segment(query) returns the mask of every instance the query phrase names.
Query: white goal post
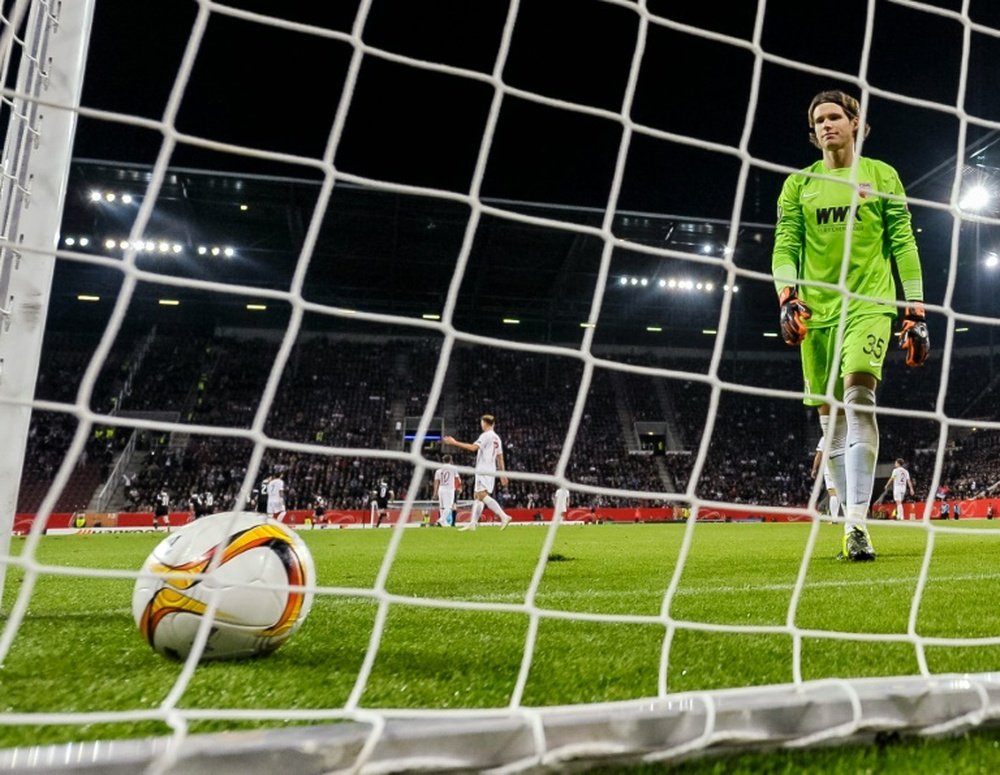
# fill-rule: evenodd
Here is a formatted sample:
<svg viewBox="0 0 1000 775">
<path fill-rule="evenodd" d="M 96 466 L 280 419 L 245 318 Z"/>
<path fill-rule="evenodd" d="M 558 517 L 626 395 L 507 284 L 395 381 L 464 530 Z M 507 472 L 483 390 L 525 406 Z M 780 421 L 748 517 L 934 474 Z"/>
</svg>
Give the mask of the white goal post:
<svg viewBox="0 0 1000 775">
<path fill-rule="evenodd" d="M 3 153 L 4 171 L 0 184 L 0 370 L 0 423 L 6 439 L 0 450 L 0 557 L 9 551 L 34 395 L 69 171 L 95 0 L 84 0 L 78 3 L 16 2 L 0 37 L 0 65 L 5 76 L 3 106 L 8 121 Z M 81 423 L 74 448 L 77 455 L 85 440 L 89 425 Z M 68 456 L 56 486 L 63 486 L 74 456 Z M 0 594 L 2 598 L 7 565 L 0 565 Z M 40 507 L 50 511 L 55 502 L 51 497 Z"/>
<path fill-rule="evenodd" d="M 760 43 L 766 0 L 757 3 L 760 17 L 752 40 L 738 40 L 710 31 L 693 31 L 714 42 L 737 48 L 757 64 L 743 136 L 738 148 L 683 136 L 684 145 L 727 154 L 740 165 L 728 250 L 719 261 L 728 281 L 709 373 L 688 375 L 709 391 L 710 427 L 696 453 L 687 489 L 664 493 L 575 482 L 568 472 L 573 444 L 586 430 L 585 404 L 596 368 L 661 377 L 676 370 L 607 362 L 595 353 L 594 333 L 611 275 L 612 255 L 622 244 L 612 228 L 629 148 L 637 135 L 661 140 L 671 133 L 638 124 L 630 113 L 646 36 L 651 27 L 687 28 L 649 12 L 644 1 L 596 0 L 635 14 L 638 34 L 623 106 L 615 112 L 510 87 L 502 78 L 521 4 L 511 1 L 493 71 L 485 74 L 380 49 L 367 43 L 362 31 L 376 1 L 361 0 L 352 30 L 325 30 L 204 0 L 197 0 L 197 18 L 167 110 L 158 121 L 92 112 L 95 118 L 155 127 L 163 133 L 163 148 L 147 184 L 152 195 L 167 173 L 171 146 L 177 139 L 176 110 L 210 16 L 221 14 L 303 35 L 336 40 L 351 50 L 343 92 L 322 159 L 291 160 L 323 174 L 313 222 L 301 226 L 304 244 L 288 288 L 265 289 L 264 295 L 291 308 L 264 391 L 246 429 L 135 419 L 123 425 L 163 433 L 197 433 L 254 445 L 240 497 L 246 500 L 269 444 L 291 454 L 353 454 L 360 459 L 412 464 L 408 493 L 418 493 L 437 462 L 424 457 L 421 446 L 445 392 L 449 356 L 458 344 L 480 345 L 580 363 L 582 374 L 554 472 L 510 470 L 510 479 L 596 495 L 667 495 L 691 505 L 677 562 L 664 595 L 662 614 L 641 621 L 664 628 L 660 670 L 653 697 L 567 706 L 533 707 L 521 701 L 540 619 L 588 620 L 580 612 L 543 610 L 534 600 L 562 522 L 558 517 L 538 528 L 547 531 L 525 597 L 513 604 L 462 599 L 449 607 L 524 614 L 530 621 L 521 671 L 509 707 L 459 710 L 368 708 L 359 701 L 378 653 L 388 605 L 435 606 L 435 602 L 399 600 L 383 585 L 398 555 L 404 530 L 392 532 L 370 598 L 380 607 L 355 690 L 345 704 L 323 709 L 225 708 L 190 711 L 182 695 L 197 664 L 185 663 L 177 688 L 155 709 L 127 711 L 27 713 L 0 708 L 0 727 L 158 721 L 174 730 L 162 737 L 0 748 L 0 771 L 16 773 L 174 773 L 212 771 L 275 772 L 536 771 L 675 761 L 708 753 L 816 746 L 865 741 L 884 731 L 927 736 L 951 734 L 993 722 L 1000 713 L 1000 672 L 933 674 L 922 655 L 925 646 L 950 647 L 954 641 L 907 632 L 888 635 L 817 632 L 799 626 L 794 618 L 820 528 L 820 482 L 813 488 L 800 572 L 794 582 L 786 625 L 745 627 L 676 620 L 669 611 L 690 554 L 697 551 L 693 536 L 698 514 L 726 504 L 695 492 L 698 476 L 711 454 L 708 441 L 726 383 L 718 373 L 737 280 L 769 281 L 768 271 L 739 266 L 731 260 L 753 160 L 748 145 L 762 63 L 775 60 Z M 0 446 L 0 599 L 14 601 L 0 615 L 0 667 L 29 612 L 45 521 L 79 458 L 94 424 L 106 418 L 89 407 L 90 397 L 141 276 L 130 251 L 115 269 L 125 278 L 111 319 L 74 402 L 56 406 L 34 399 L 49 291 L 57 260 L 103 263 L 101 257 L 77 255 L 60 247 L 59 235 L 73 140 L 87 58 L 95 0 L 18 0 L 0 38 L 5 73 L 17 66 L 17 82 L 4 84 L 4 109 L 9 111 L 0 197 L 0 417 L 5 443 Z M 282 371 L 307 315 L 364 321 L 441 335 L 443 344 L 412 445 L 405 449 L 331 448 L 304 442 L 276 442 L 263 431 Z M 463 203 L 471 211 L 439 321 L 332 307 L 309 302 L 302 291 L 320 223 L 331 207 L 334 184 L 342 183 Z M 355 176 L 333 165 L 362 61 L 365 57 L 461 78 L 488 86 L 493 97 L 468 192 L 457 193 Z M 454 318 L 478 227 L 487 215 L 562 231 L 602 242 L 589 314 L 579 345 L 531 344 L 462 332 Z M 597 227 L 534 217 L 479 195 L 502 104 L 514 97 L 550 108 L 616 121 L 621 137 L 608 199 Z M 793 645 L 789 684 L 681 693 L 668 690 L 672 636 L 681 629 L 788 636 Z M 10 546 L 31 413 L 48 409 L 74 414 L 78 428 L 17 559 Z M 894 638 L 919 652 L 919 675 L 807 680 L 800 669 L 803 639 L 850 637 L 876 645 Z M 424 511 L 436 519 L 437 503 L 414 496 L 391 502 L 386 526 L 418 525 Z M 189 734 L 189 722 L 206 720 L 234 723 L 265 720 L 276 725 L 266 731 Z M 287 160 L 273 151 L 240 148 L 209 138 L 185 138 L 189 143 L 232 155 Z M 165 283 L 236 296 L 224 284 L 168 277 Z M 698 264 L 702 256 L 635 244 L 635 251 Z M 142 237 L 154 206 L 155 194 L 142 206 L 132 237 Z M 930 548 L 914 586 L 913 611 L 918 609 L 931 558 Z M 727 392 L 789 399 L 790 393 L 774 387 Z M 956 315 L 944 304 L 950 332 L 940 351 L 951 359 Z M 18 590 L 3 589 L 10 569 L 17 564 L 26 578 Z M 933 482 L 941 481 L 946 430 L 937 453 Z M 846 76 L 867 96 L 873 92 L 863 73 Z M 941 406 L 920 418 L 949 426 Z M 960 106 L 946 106 L 965 127 L 969 118 Z M 967 14 L 951 14 L 950 20 L 971 25 Z M 777 173 L 793 171 L 769 162 L 759 162 Z M 815 74 L 816 66 L 782 63 Z M 623 625 L 641 617 L 609 616 Z M 865 51 L 873 37 L 869 18 Z M 978 644 L 997 645 L 1000 635 Z M 81 583 L 96 574 L 80 572 Z"/>
<path fill-rule="evenodd" d="M 985 723 L 1000 700 L 1000 685 L 995 676 L 942 675 L 930 681 L 912 678 L 824 682 L 676 695 L 643 701 L 504 712 L 460 711 L 419 714 L 390 711 L 366 721 L 238 734 L 229 733 L 192 736 L 180 747 L 168 738 L 111 741 L 40 747 L 27 751 L 0 751 L 0 768 L 15 773 L 57 772 L 106 773 L 157 771 L 168 761 L 168 772 L 218 771 L 232 768 L 263 775 L 279 767 L 295 772 L 557 771 L 580 771 L 581 766 L 635 766 L 683 759 L 710 749 L 715 754 L 785 746 L 789 748 L 869 742 L 879 733 L 920 730 L 927 735 L 950 735 Z"/>
</svg>

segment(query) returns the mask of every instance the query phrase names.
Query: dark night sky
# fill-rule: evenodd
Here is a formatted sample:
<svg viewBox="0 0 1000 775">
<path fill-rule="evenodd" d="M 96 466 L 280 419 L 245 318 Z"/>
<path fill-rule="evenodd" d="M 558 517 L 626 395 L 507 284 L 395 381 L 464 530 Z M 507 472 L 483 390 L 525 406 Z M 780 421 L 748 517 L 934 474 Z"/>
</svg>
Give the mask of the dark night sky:
<svg viewBox="0 0 1000 775">
<path fill-rule="evenodd" d="M 320 158 L 343 91 L 353 47 L 345 41 L 212 14 L 182 103 L 176 128 L 209 139 Z M 468 192 L 494 89 L 490 83 L 409 67 L 369 53 L 363 60 L 336 162 L 341 170 L 375 178 Z M 638 30 L 638 13 L 627 5 L 587 0 L 524 0 L 520 6 L 502 79 L 509 87 L 611 111 L 621 110 Z M 504 100 L 484 179 L 483 195 L 599 206 L 606 202 L 622 129 L 616 121 L 555 108 L 508 94 Z M 754 63 L 751 51 L 657 24 L 650 24 L 631 114 L 637 125 L 730 145 L 737 145 L 744 128 Z M 125 0 L 98 0 L 83 104 L 155 119 L 161 118 L 198 10 L 194 2 L 136 3 Z M 362 35 L 365 45 L 489 75 L 494 67 L 509 3 L 498 0 L 373 0 Z M 878 0 L 867 77 L 873 87 L 950 105 L 956 104 L 963 28 L 956 20 Z M 728 217 L 737 165 L 733 157 L 638 134 L 633 138 L 621 199 L 622 208 Z M 844 0 L 833 10 L 798 0 L 770 0 L 760 42 L 768 54 L 843 73 L 859 73 L 868 2 Z M 754 157 L 799 168 L 816 158 L 806 140 L 805 107 L 821 87 L 849 85 L 836 76 L 807 73 L 770 60 L 764 63 L 750 144 Z M 959 122 L 945 113 L 874 96 L 868 117 L 874 128 L 865 152 L 895 164 L 907 184 L 954 154 Z M 757 2 L 650 0 L 648 13 L 748 41 L 753 36 Z M 81 120 L 75 155 L 123 161 L 152 162 L 161 138 L 154 131 Z M 352 31 L 357 2 L 234 0 L 231 6 L 344 33 Z M 966 108 L 988 121 L 1000 118 L 991 80 L 1000 43 L 986 34 L 973 34 Z M 305 167 L 255 161 L 184 146 L 172 158 L 173 165 L 315 176 Z M 1000 25 L 1000 3 L 972 2 L 973 22 Z M 769 214 L 778 176 L 762 172 Z M 937 0 L 927 5 L 957 11 L 961 0 Z M 970 138 L 984 133 L 972 126 Z"/>
<path fill-rule="evenodd" d="M 623 0 L 521 0 L 500 78 L 506 87 L 482 180 L 481 197 L 606 208 L 623 131 L 622 112 L 639 35 L 641 12 L 650 15 L 628 117 L 634 122 L 618 205 L 618 210 L 728 220 L 732 215 L 741 161 L 733 153 L 689 144 L 685 137 L 736 148 L 745 131 L 757 64 L 752 48 L 759 2 L 650 0 L 643 6 Z M 784 171 L 766 169 L 764 163 L 803 168 L 819 156 L 807 139 L 806 109 L 813 94 L 825 88 L 845 88 L 860 95 L 857 79 L 862 75 L 871 89 L 867 119 L 873 127 L 863 152 L 896 166 L 911 198 L 948 203 L 961 124 L 956 115 L 959 103 L 974 120 L 967 125 L 967 145 L 974 150 L 997 138 L 977 120 L 1000 122 L 1000 102 L 995 99 L 995 63 L 1000 60 L 1000 35 L 969 32 L 967 89 L 958 94 L 963 51 L 962 0 L 930 0 L 919 9 L 887 0 L 842 0 L 833 8 L 799 0 L 768 0 L 760 28 L 760 73 L 747 148 L 755 161 L 740 210 L 742 222 L 772 223 Z M 469 193 L 495 90 L 493 76 L 510 4 L 505 0 L 372 0 L 359 37 L 365 47 L 335 161 L 338 172 L 377 180 Z M 179 132 L 210 140 L 317 160 L 323 155 L 344 91 L 353 55 L 359 2 L 233 0 L 228 6 L 316 29 L 291 29 L 212 11 L 174 125 Z M 200 8 L 193 0 L 136 3 L 131 0 L 98 0 L 82 101 L 85 106 L 155 120 L 162 119 Z M 152 165 L 164 139 L 159 131 L 81 117 L 74 156 Z M 951 214 L 941 209 L 910 202 L 924 261 L 928 301 L 940 303 L 950 273 Z M 224 153 L 181 142 L 170 160 L 170 166 L 315 179 L 321 174 L 313 165 Z M 1000 30 L 1000 2 L 970 0 L 971 22 Z M 979 270 L 971 253 L 960 258 L 958 287 L 978 287 Z M 472 72 L 476 78 L 414 67 L 390 57 L 409 57 Z M 596 115 L 541 103 L 532 97 L 569 102 L 611 114 Z M 868 11 L 874 12 L 870 56 L 863 57 Z M 699 28 L 724 40 L 695 34 Z"/>
</svg>

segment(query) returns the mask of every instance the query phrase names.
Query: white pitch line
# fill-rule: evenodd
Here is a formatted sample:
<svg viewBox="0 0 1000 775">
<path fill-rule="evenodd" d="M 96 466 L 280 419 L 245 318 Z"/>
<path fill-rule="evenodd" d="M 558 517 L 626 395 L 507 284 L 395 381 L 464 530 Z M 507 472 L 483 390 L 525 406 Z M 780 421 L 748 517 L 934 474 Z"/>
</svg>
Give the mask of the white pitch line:
<svg viewBox="0 0 1000 775">
<path fill-rule="evenodd" d="M 821 581 L 807 581 L 804 585 L 804 589 L 850 587 L 880 585 L 894 585 L 917 584 L 918 576 L 913 576 L 892 578 L 840 579 L 832 579 Z M 720 587 L 706 587 L 695 589 L 678 589 L 677 596 L 688 596 L 720 593 L 774 591 L 793 590 L 795 583 L 781 584 L 747 585 Z M 983 581 L 1000 580 L 1000 573 L 986 573 L 982 574 L 966 574 L 946 576 L 931 576 L 927 579 L 929 584 L 971 581 Z"/>
<path fill-rule="evenodd" d="M 712 596 L 722 594 L 791 591 L 796 587 L 793 583 L 780 584 L 740 585 L 688 588 L 680 587 L 674 597 Z M 543 608 L 551 608 L 549 601 L 561 599 L 617 599 L 637 596 L 641 594 L 633 590 L 605 590 L 591 589 L 580 591 L 539 591 L 536 596 L 536 606 Z M 917 585 L 917 576 L 871 579 L 833 579 L 817 581 L 806 581 L 804 590 L 848 588 L 877 585 Z M 482 594 L 440 598 L 443 602 L 494 603 L 517 603 L 524 600 L 524 595 L 512 592 L 504 594 Z M 929 577 L 929 584 L 977 581 L 1000 581 L 999 573 L 967 574 Z M 321 598 L 333 603 L 347 603 L 350 596 L 328 596 L 320 594 Z M 366 602 L 374 603 L 376 598 L 365 598 Z M 395 595 L 400 595 L 399 591 L 389 593 Z M 419 599 L 434 599 L 423 597 Z"/>
</svg>

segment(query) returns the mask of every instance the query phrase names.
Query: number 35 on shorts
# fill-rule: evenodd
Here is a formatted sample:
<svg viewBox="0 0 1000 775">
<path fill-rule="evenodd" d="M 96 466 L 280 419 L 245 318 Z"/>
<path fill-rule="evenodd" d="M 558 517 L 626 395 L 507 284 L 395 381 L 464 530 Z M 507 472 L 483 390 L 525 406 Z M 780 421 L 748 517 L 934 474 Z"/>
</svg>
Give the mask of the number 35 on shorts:
<svg viewBox="0 0 1000 775">
<path fill-rule="evenodd" d="M 887 352 L 887 345 L 890 340 L 892 320 L 889 316 L 878 315 L 860 317 L 854 321 L 856 328 L 853 332 L 849 329 L 845 336 L 843 358 L 843 373 L 847 374 L 860 372 L 872 374 L 881 381 L 883 365 Z"/>
<path fill-rule="evenodd" d="M 885 345 L 887 341 L 883 338 L 870 333 L 866 335 L 866 343 L 862 351 L 867 354 L 870 360 L 877 360 L 877 363 L 880 365 L 885 354 Z M 876 365 L 874 362 L 870 365 Z"/>
</svg>

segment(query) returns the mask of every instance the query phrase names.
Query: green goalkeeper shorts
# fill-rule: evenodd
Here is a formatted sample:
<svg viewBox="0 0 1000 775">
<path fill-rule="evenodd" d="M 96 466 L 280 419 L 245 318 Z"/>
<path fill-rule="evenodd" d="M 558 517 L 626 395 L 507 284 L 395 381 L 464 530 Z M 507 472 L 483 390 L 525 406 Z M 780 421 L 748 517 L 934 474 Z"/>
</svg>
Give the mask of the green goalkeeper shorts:
<svg viewBox="0 0 1000 775">
<path fill-rule="evenodd" d="M 853 373 L 869 373 L 881 382 L 883 364 L 890 342 L 893 316 L 888 314 L 876 314 L 855 316 L 847 320 L 840 362 L 833 385 L 833 394 L 836 400 L 843 400 L 844 376 Z M 830 376 L 836 368 L 835 357 L 838 326 L 820 328 L 810 328 L 801 346 L 801 358 L 805 393 L 826 393 Z M 802 402 L 807 405 L 816 406 L 828 403 L 824 399 L 806 396 Z"/>
</svg>

